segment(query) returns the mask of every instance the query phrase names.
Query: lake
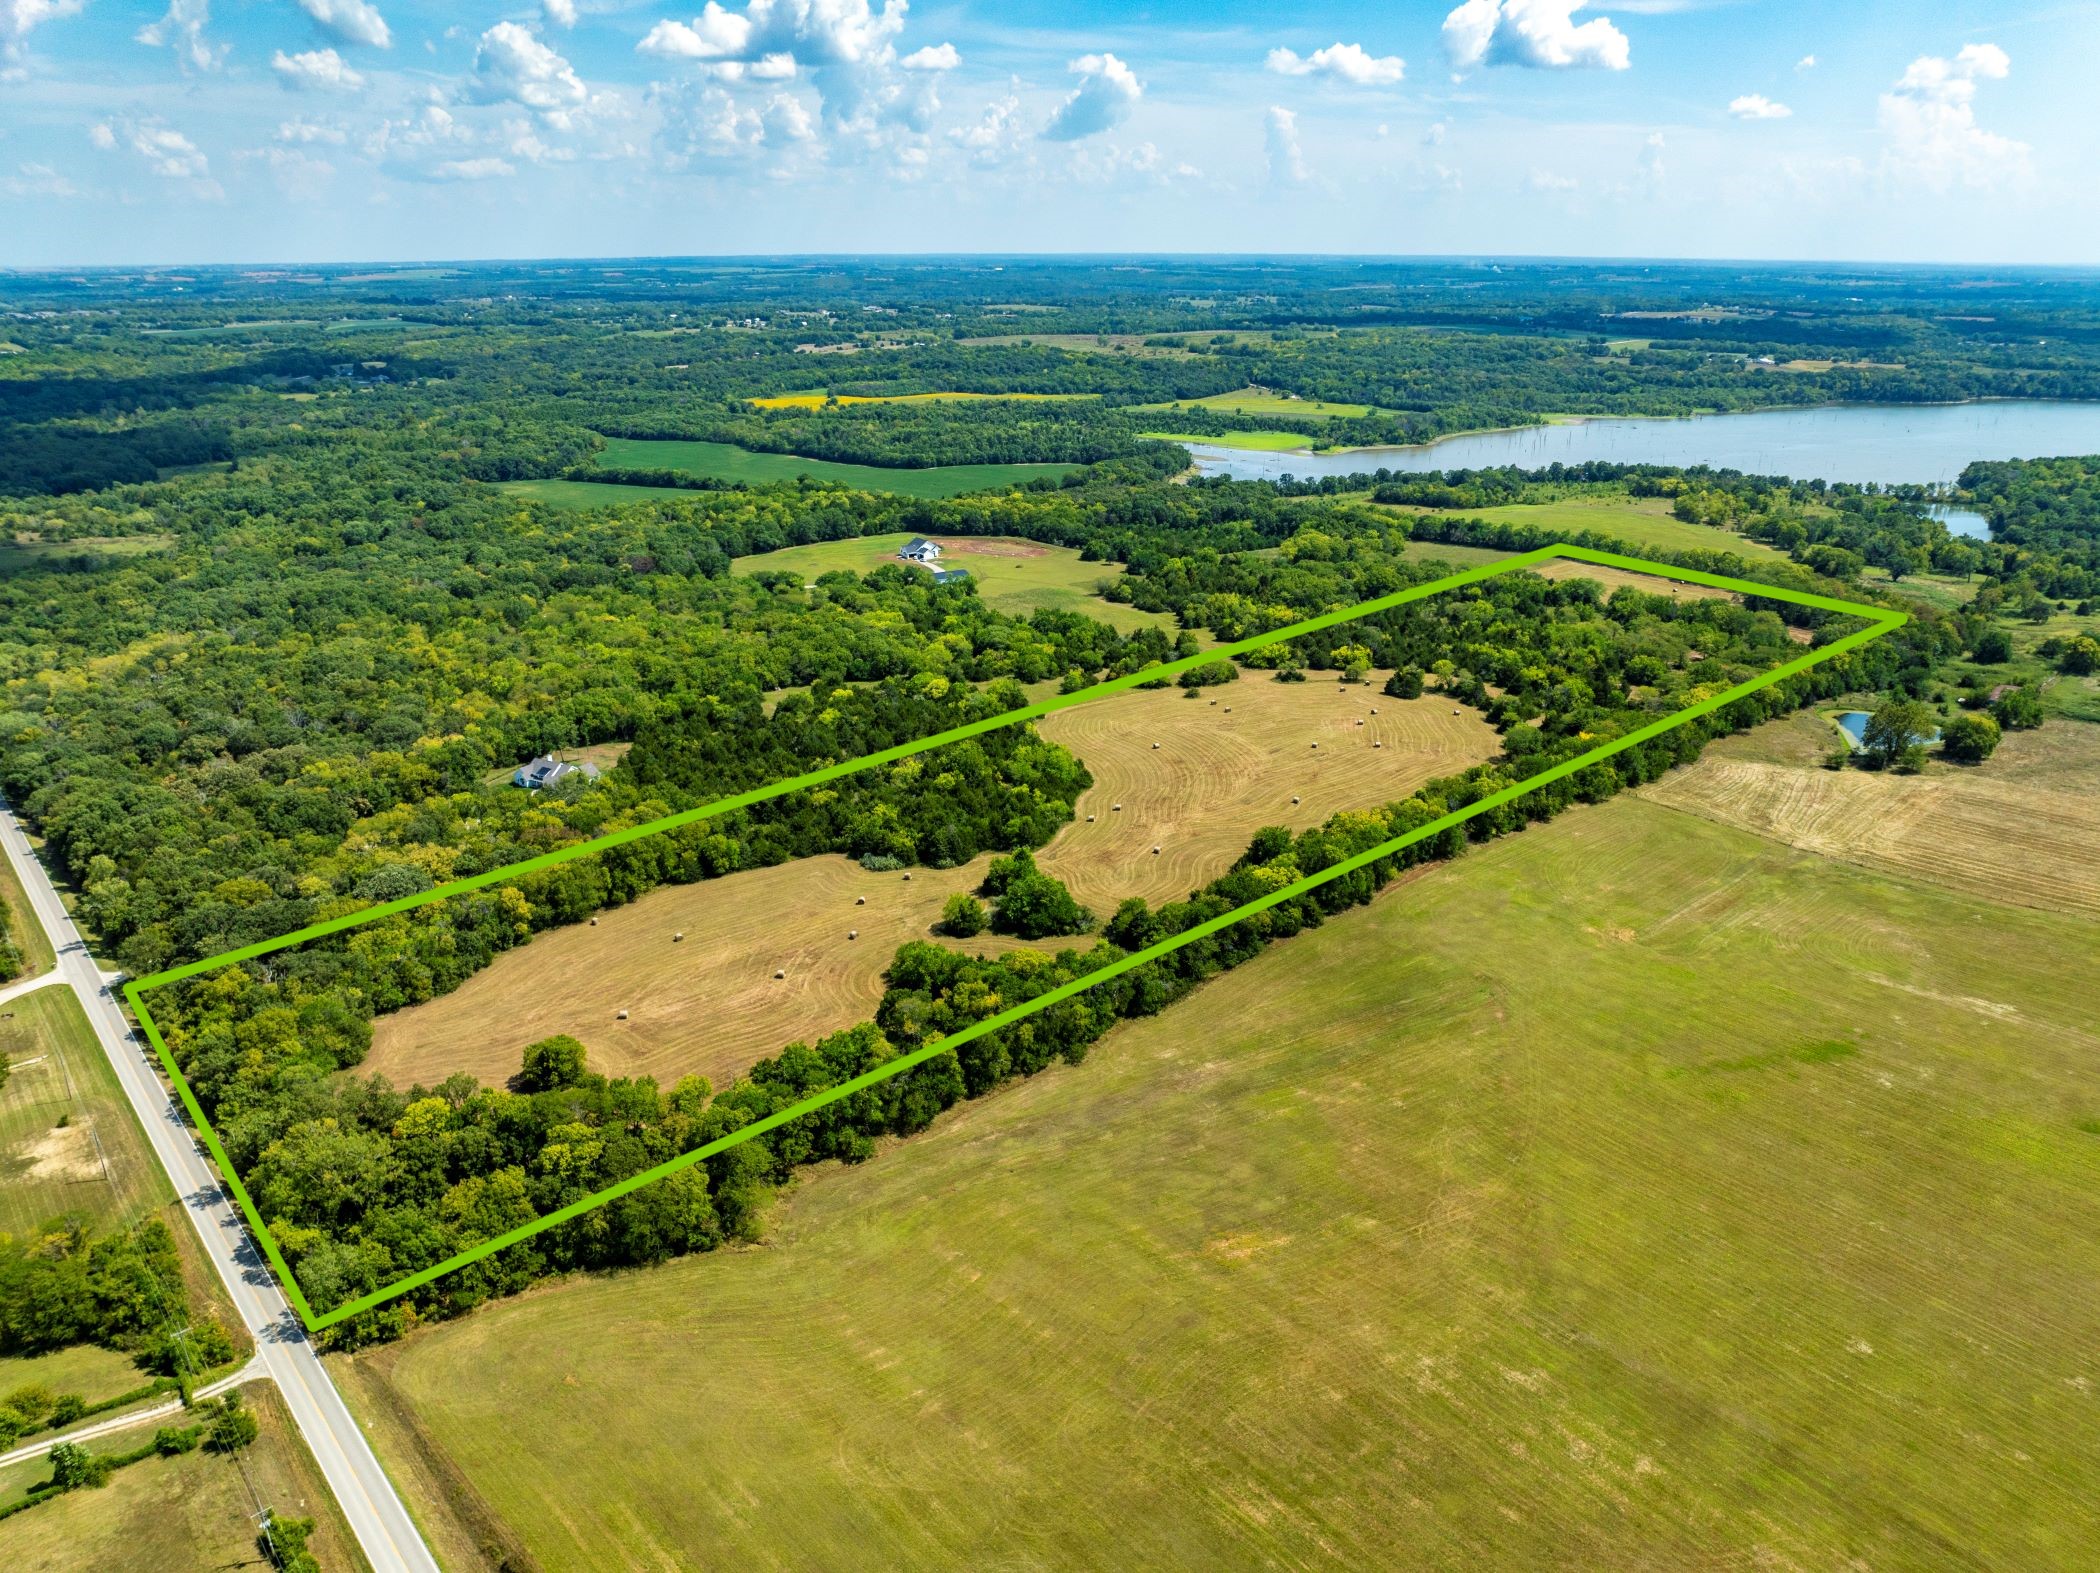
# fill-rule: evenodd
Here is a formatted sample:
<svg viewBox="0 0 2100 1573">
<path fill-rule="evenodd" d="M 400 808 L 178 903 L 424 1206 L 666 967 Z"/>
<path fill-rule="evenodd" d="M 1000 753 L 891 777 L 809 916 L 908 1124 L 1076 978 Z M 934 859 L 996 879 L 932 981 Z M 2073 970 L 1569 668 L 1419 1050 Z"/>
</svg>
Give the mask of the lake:
<svg viewBox="0 0 2100 1573">
<path fill-rule="evenodd" d="M 1846 405 L 1675 418 L 1592 418 L 1567 423 L 1450 437 L 1424 446 L 1369 448 L 1332 454 L 1238 450 L 1193 443 L 1187 445 L 1199 470 L 1244 479 L 1365 474 L 1377 470 L 1422 471 L 1603 461 L 1736 469 L 1744 472 L 1853 483 L 1950 483 L 1974 460 L 2100 453 L 2100 401 L 2005 400 L 1943 405 Z M 1956 534 L 1980 533 L 1949 522 Z"/>
</svg>

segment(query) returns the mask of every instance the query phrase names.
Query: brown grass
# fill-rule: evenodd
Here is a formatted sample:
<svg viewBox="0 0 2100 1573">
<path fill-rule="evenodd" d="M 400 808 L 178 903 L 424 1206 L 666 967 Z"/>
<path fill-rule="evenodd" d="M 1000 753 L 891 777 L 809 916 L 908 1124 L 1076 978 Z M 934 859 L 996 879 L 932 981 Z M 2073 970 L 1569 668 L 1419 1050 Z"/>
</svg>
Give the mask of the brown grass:
<svg viewBox="0 0 2100 1573">
<path fill-rule="evenodd" d="M 1175 689 L 1143 692 L 1046 716 L 1038 728 L 1084 760 L 1097 783 L 1077 804 L 1077 818 L 1041 853 L 1040 863 L 1104 916 L 1121 900 L 1139 895 L 1154 903 L 1178 899 L 1230 868 L 1257 829 L 1277 823 L 1306 829 L 1345 809 L 1370 808 L 1405 796 L 1424 781 L 1496 755 L 1500 740 L 1478 713 L 1433 696 L 1411 701 L 1381 697 L 1382 672 L 1368 685 L 1344 687 L 1316 675 L 1304 685 L 1276 683 L 1268 673 L 1254 673 L 1189 700 Z"/>
<path fill-rule="evenodd" d="M 1935 766 L 1920 776 L 1873 774 L 1854 769 L 1837 772 L 1776 760 L 1745 739 L 1718 743 L 1702 760 L 1643 789 L 1657 803 L 1757 833 L 1805 850 L 2006 902 L 2056 911 L 2100 914 L 2100 727 L 2061 721 L 2034 733 L 2010 733 L 1995 757 L 1983 767 Z"/>
<path fill-rule="evenodd" d="M 871 873 L 843 857 L 820 857 L 656 891 L 597 920 L 552 931 L 498 960 L 450 995 L 379 1019 L 364 1072 L 378 1072 L 397 1085 L 430 1084 L 461 1070 L 496 1085 L 517 1073 L 525 1046 L 560 1032 L 586 1043 L 592 1068 L 611 1075 L 652 1075 L 665 1085 L 688 1073 L 704 1074 L 717 1086 L 794 1040 L 807 1041 L 866 1019 L 883 996 L 882 973 L 902 942 L 928 938 L 946 896 L 981 882 L 988 858 L 951 870 Z M 1007 948 L 1016 942 L 987 935 L 968 944 L 979 951 Z"/>
</svg>

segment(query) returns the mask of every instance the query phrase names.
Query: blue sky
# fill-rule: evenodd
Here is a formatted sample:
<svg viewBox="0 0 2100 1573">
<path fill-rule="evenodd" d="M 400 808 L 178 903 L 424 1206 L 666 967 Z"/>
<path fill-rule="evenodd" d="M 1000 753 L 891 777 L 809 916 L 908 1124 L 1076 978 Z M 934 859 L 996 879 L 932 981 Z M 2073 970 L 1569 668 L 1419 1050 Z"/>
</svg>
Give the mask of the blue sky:
<svg viewBox="0 0 2100 1573">
<path fill-rule="evenodd" d="M 2090 84 L 2100 49 L 2100 1 L 1478 0 L 1280 7 L 1211 0 L 1133 6 L 1084 0 L 875 0 L 422 0 L 0 0 L 0 265 L 855 251 L 1233 251 L 1720 256 L 2100 263 L 2100 124 Z"/>
</svg>

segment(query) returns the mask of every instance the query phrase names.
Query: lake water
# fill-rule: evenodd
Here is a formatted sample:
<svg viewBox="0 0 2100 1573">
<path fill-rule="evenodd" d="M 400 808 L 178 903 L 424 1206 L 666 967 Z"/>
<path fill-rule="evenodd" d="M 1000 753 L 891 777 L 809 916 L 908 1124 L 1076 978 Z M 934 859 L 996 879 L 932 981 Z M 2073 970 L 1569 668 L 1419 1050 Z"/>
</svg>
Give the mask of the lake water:
<svg viewBox="0 0 2100 1573">
<path fill-rule="evenodd" d="M 1925 406 L 1847 405 L 1680 418 L 1595 418 L 1564 424 L 1451 437 L 1424 446 L 1371 448 L 1342 453 L 1258 452 L 1187 444 L 1199 470 L 1243 479 L 1308 478 L 1390 471 L 1422 471 L 1514 465 L 1524 468 L 1592 461 L 1728 468 L 1753 473 L 1852 483 L 1952 483 L 1971 461 L 2100 453 L 2100 402 L 2006 400 Z"/>
<path fill-rule="evenodd" d="M 1950 505 L 1936 504 L 1926 508 L 1928 513 L 1945 524 L 1952 535 L 1986 541 L 1989 537 L 1988 520 L 1976 510 Z"/>
<path fill-rule="evenodd" d="M 1839 714 L 1836 718 L 1837 725 L 1848 736 L 1854 749 L 1864 748 L 1864 733 L 1871 716 L 1869 712 L 1853 711 Z M 1927 745 L 1940 741 L 1941 733 L 1936 729 L 1927 736 L 1913 736 L 1913 741 Z"/>
</svg>

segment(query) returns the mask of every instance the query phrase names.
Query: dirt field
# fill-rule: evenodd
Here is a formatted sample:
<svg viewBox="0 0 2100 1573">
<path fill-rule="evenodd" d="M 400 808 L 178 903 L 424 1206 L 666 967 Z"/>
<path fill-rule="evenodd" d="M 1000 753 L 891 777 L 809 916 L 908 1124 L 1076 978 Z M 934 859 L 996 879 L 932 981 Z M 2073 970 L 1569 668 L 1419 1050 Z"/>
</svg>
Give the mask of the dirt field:
<svg viewBox="0 0 2100 1573">
<path fill-rule="evenodd" d="M 1697 763 L 1641 790 L 1655 802 L 1862 866 L 1909 875 L 1944 887 L 2047 910 L 2100 914 L 2100 727 L 2060 720 L 2032 733 L 2009 733 L 1994 759 L 1976 769 L 1936 765 L 1920 776 L 1828 771 L 1805 763 L 1775 762 L 1770 744 L 1733 738 L 1716 745 Z M 1797 737 L 1810 722 L 1789 723 Z"/>
<path fill-rule="evenodd" d="M 593 1068 L 610 1075 L 651 1075 L 667 1086 L 684 1074 L 704 1074 L 719 1088 L 760 1058 L 866 1019 L 883 996 L 881 976 L 901 943 L 928 938 L 946 896 L 981 882 L 988 858 L 957 869 L 870 873 L 844 857 L 818 857 L 695 884 L 662 888 L 597 920 L 546 933 L 481 972 L 452 994 L 376 1021 L 374 1047 L 360 1071 L 381 1073 L 398 1086 L 436 1082 L 460 1070 L 498 1086 L 518 1071 L 523 1047 L 559 1032 L 584 1042 Z M 1021 943 L 987 935 L 961 944 L 986 953 Z"/>
<path fill-rule="evenodd" d="M 1405 796 L 1422 782 L 1496 755 L 1500 739 L 1478 714 L 1432 696 L 1410 701 L 1381 697 L 1382 671 L 1368 684 L 1344 688 L 1315 674 L 1306 684 L 1279 684 L 1264 672 L 1186 699 L 1178 689 L 1142 692 L 1048 716 L 1038 729 L 1083 759 L 1098 784 L 1079 801 L 1076 819 L 1041 854 L 1039 862 L 1105 917 L 1120 900 L 1139 895 L 1156 904 L 1179 898 L 1230 868 L 1257 829 L 1274 823 L 1307 829 L 1341 810 L 1374 806 Z"/>
</svg>

